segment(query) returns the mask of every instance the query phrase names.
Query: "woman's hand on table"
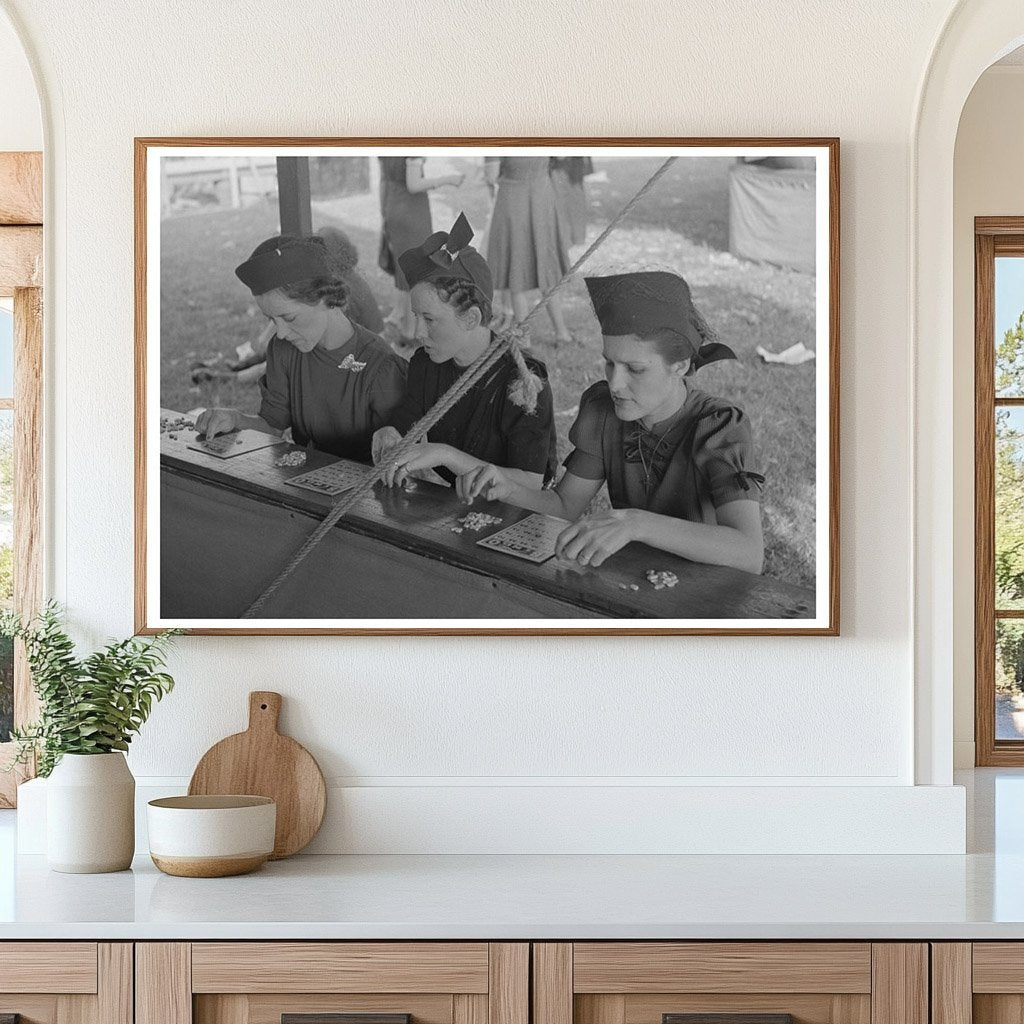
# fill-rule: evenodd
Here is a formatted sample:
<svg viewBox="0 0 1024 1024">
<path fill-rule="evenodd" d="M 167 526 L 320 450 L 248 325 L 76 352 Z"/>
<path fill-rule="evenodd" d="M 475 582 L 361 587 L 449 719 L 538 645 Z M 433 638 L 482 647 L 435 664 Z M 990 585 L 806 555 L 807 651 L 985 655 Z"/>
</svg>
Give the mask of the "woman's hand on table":
<svg viewBox="0 0 1024 1024">
<path fill-rule="evenodd" d="M 385 426 L 374 432 L 371 443 L 371 453 L 373 464 L 378 466 L 386 457 L 387 452 L 402 440 L 401 434 L 394 426 Z"/>
<path fill-rule="evenodd" d="M 506 501 L 516 486 L 500 468 L 492 464 L 483 464 L 457 477 L 456 486 L 458 496 L 466 505 L 471 505 L 476 497 L 480 496 L 489 501 Z"/>
<path fill-rule="evenodd" d="M 199 438 L 209 439 L 221 434 L 230 433 L 240 428 L 240 415 L 238 410 L 225 408 L 213 408 L 204 410 L 196 419 L 195 429 Z"/>
<path fill-rule="evenodd" d="M 599 566 L 610 556 L 637 538 L 638 509 L 612 509 L 600 514 L 578 520 L 562 532 L 556 540 L 555 550 L 556 556 L 577 561 L 582 565 Z"/>
<path fill-rule="evenodd" d="M 382 479 L 387 487 L 401 486 L 413 472 L 426 470 L 445 465 L 450 461 L 454 453 L 449 445 L 428 442 L 418 444 L 402 455 L 389 461 L 384 451 L 382 461 L 387 462 Z"/>
</svg>

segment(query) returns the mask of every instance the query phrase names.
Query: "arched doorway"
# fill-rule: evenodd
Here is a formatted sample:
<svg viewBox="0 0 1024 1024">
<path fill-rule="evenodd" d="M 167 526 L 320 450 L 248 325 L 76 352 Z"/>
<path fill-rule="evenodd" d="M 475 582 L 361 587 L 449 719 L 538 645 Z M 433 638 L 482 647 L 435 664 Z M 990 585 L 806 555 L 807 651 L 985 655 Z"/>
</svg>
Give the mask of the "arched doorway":
<svg viewBox="0 0 1024 1024">
<path fill-rule="evenodd" d="M 954 678 L 954 649 L 964 642 L 965 626 L 961 612 L 963 588 L 973 594 L 973 567 L 964 579 L 964 532 L 956 521 L 954 454 L 957 449 L 952 416 L 954 371 L 963 360 L 962 342 L 954 333 L 954 150 L 961 113 L 975 82 L 992 63 L 1024 42 L 1024 10 L 1018 0 L 964 0 L 951 14 L 937 42 L 923 79 L 911 142 L 911 307 L 913 340 L 915 453 L 914 472 L 914 582 L 916 734 L 915 778 L 918 784 L 945 785 L 952 783 L 953 753 L 954 688 L 973 682 Z M 973 557 L 972 532 L 968 531 L 967 541 Z M 969 358 L 973 339 L 967 339 Z"/>
</svg>

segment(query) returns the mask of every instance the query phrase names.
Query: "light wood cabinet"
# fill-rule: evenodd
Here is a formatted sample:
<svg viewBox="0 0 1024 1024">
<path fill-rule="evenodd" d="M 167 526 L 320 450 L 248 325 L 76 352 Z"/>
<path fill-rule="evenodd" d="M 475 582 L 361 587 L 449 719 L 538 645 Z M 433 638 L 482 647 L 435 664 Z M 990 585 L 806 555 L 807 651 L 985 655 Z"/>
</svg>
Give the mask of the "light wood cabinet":
<svg viewBox="0 0 1024 1024">
<path fill-rule="evenodd" d="M 136 1024 L 280 1024 L 286 1014 L 290 1024 L 325 1023 L 324 1014 L 360 1015 L 358 1024 L 395 1024 L 408 1014 L 411 1024 L 529 1024 L 529 945 L 525 943 L 451 942 L 344 943 L 284 942 L 141 943 L 136 946 Z M 344 1024 L 355 1019 L 340 1017 L 336 1024 Z"/>
<path fill-rule="evenodd" d="M 782 1024 L 790 1014 L 793 1024 L 928 1024 L 928 947 L 922 943 L 651 942 L 538 943 L 533 946 L 533 1024 L 711 1024 L 705 1019 L 677 1015 L 731 1015 L 735 1024 Z M 730 1017 L 717 1017 L 720 1024 L 729 1024 Z"/>
<path fill-rule="evenodd" d="M 934 1024 L 1016 1024 L 1024 1019 L 1024 942 L 977 942 L 973 943 L 933 943 L 933 1010 Z"/>
<path fill-rule="evenodd" d="M 132 1024 L 133 948 L 131 943 L 61 942 L 10 942 L 0 944 L 0 1017 L 17 1015 L 22 1024 Z"/>
<path fill-rule="evenodd" d="M 0 944 L 0 1016 L 19 1014 L 22 1024 L 1020 1024 L 1024 1019 L 1024 943 L 716 942 L 223 942 L 12 942 Z"/>
</svg>

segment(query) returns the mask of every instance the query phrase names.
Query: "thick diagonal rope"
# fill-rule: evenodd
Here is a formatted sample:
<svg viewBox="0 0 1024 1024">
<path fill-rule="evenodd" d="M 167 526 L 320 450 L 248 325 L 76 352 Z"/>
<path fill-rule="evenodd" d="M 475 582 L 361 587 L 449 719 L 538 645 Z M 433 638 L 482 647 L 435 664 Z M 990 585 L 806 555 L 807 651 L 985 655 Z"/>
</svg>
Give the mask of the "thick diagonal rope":
<svg viewBox="0 0 1024 1024">
<path fill-rule="evenodd" d="M 590 257 L 668 170 L 677 157 L 669 157 L 617 214 L 557 283 L 543 293 L 537 303 L 522 320 L 497 336 L 485 352 L 473 362 L 424 416 L 414 423 L 401 441 L 388 450 L 388 461 L 369 469 L 360 483 L 340 498 L 276 577 L 242 614 L 242 618 L 253 618 L 271 597 L 327 535 L 342 516 L 355 507 L 384 475 L 390 463 L 408 453 L 508 351 L 518 356 L 519 339 L 526 327 Z"/>
</svg>

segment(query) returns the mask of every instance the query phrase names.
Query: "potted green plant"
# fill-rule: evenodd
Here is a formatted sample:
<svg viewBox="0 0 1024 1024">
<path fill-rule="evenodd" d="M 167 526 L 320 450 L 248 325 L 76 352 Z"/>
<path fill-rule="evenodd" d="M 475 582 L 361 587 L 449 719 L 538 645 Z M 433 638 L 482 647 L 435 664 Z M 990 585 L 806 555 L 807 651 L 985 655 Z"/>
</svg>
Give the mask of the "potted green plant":
<svg viewBox="0 0 1024 1024">
<path fill-rule="evenodd" d="M 39 720 L 12 732 L 17 752 L 11 767 L 35 754 L 38 775 L 47 777 L 47 859 L 51 869 L 69 872 L 121 871 L 130 865 L 134 851 L 134 781 L 124 757 L 133 736 L 151 714 L 152 705 L 173 689 L 173 678 L 162 670 L 171 638 L 181 630 L 173 630 L 148 638 L 133 637 L 112 643 L 80 659 L 64 626 L 58 606 L 51 601 L 35 619 L 25 623 L 12 611 L 0 612 L 0 635 L 23 641 L 34 688 L 40 702 Z"/>
</svg>

